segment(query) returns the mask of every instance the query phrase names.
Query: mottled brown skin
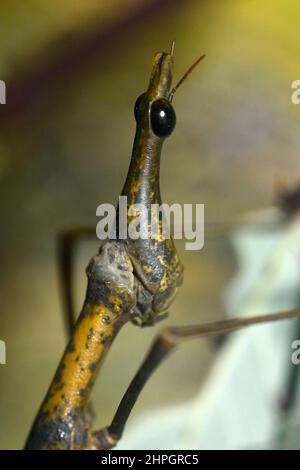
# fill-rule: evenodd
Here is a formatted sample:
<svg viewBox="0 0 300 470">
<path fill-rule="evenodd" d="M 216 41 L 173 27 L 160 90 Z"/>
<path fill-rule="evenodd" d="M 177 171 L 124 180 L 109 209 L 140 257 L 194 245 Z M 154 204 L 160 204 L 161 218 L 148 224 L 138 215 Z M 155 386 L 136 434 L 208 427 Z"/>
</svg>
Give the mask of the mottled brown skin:
<svg viewBox="0 0 300 470">
<path fill-rule="evenodd" d="M 26 445 L 26 449 L 71 449 L 94 448 L 93 435 L 90 429 L 91 421 L 87 408 L 92 387 L 98 373 L 100 366 L 111 343 L 120 329 L 130 319 L 130 312 L 134 307 L 136 299 L 132 266 L 123 245 L 112 241 L 105 244 L 98 255 L 92 259 L 87 269 L 88 279 L 87 295 L 81 313 L 74 329 L 73 336 L 66 349 L 47 394 L 36 419 Z"/>
<path fill-rule="evenodd" d="M 150 204 L 162 204 L 159 183 L 160 161 L 163 139 L 156 136 L 151 129 L 149 110 L 152 102 L 160 98 L 168 98 L 170 93 L 172 78 L 172 65 L 173 60 L 170 54 L 164 53 L 159 53 L 154 57 L 149 86 L 139 106 L 140 111 L 137 126 L 131 162 L 122 194 L 127 196 L 128 207 L 141 203 L 147 205 L 150 213 Z M 158 220 L 158 235 L 154 240 L 153 238 L 133 240 L 129 238 L 126 241 L 126 247 L 134 267 L 136 277 L 139 282 L 137 320 L 142 326 L 154 324 L 157 320 L 159 313 L 165 312 L 174 298 L 177 288 L 181 284 L 183 275 L 183 268 L 181 264 L 172 238 L 166 239 L 162 236 L 162 223 Z"/>
<path fill-rule="evenodd" d="M 177 288 L 181 284 L 183 271 L 172 239 L 164 239 L 161 232 L 161 222 L 157 221 L 159 229 L 157 239 L 143 240 L 109 240 L 103 245 L 98 254 L 91 261 L 87 269 L 88 281 L 86 298 L 81 312 L 74 329 L 73 336 L 65 351 L 49 389 L 31 429 L 25 449 L 98 449 L 112 447 L 115 443 L 112 437 L 100 431 L 94 433 L 91 429 L 91 417 L 88 411 L 88 406 L 91 390 L 107 351 L 122 326 L 129 320 L 144 326 L 152 324 L 164 317 L 166 310 L 174 298 Z M 152 131 L 149 116 L 150 104 L 157 98 L 169 98 L 171 88 L 173 59 L 169 53 L 159 53 L 154 56 L 149 86 L 141 103 L 131 162 L 127 178 L 122 193 L 128 197 L 128 206 L 143 202 L 148 205 L 161 202 L 159 183 L 160 153 L 164 139 L 156 136 Z"/>
</svg>

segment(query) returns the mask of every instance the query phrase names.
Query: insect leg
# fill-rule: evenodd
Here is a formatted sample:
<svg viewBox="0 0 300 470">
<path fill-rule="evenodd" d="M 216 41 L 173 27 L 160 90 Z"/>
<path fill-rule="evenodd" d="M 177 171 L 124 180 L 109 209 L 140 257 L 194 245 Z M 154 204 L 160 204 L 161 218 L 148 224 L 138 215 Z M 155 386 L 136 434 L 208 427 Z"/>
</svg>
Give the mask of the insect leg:
<svg viewBox="0 0 300 470">
<path fill-rule="evenodd" d="M 68 339 L 72 336 L 73 328 L 75 324 L 76 317 L 75 312 L 73 289 L 75 252 L 76 252 L 77 244 L 83 237 L 90 237 L 95 234 L 95 227 L 78 227 L 77 228 L 63 231 L 57 236 L 57 248 L 58 268 L 63 308 L 63 315 L 66 333 Z"/>
<path fill-rule="evenodd" d="M 107 449 L 113 447 L 121 437 L 131 411 L 137 400 L 138 396 L 156 368 L 161 364 L 174 349 L 185 340 L 225 334 L 238 330 L 245 327 L 262 323 L 300 317 L 300 310 L 294 310 L 292 311 L 282 312 L 257 316 L 253 317 L 232 319 L 228 320 L 215 322 L 202 325 L 195 325 L 183 327 L 169 327 L 163 330 L 154 341 L 145 359 L 130 384 L 122 399 L 111 423 L 108 427 L 94 433 L 96 445 L 99 449 Z"/>
</svg>

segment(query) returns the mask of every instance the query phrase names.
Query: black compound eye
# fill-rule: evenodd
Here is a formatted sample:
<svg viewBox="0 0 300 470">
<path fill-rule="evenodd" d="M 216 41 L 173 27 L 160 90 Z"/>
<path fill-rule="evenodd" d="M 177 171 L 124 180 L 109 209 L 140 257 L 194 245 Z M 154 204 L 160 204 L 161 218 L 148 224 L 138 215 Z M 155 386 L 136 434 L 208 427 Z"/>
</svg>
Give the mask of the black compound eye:
<svg viewBox="0 0 300 470">
<path fill-rule="evenodd" d="M 151 126 L 154 133 L 159 137 L 168 137 L 172 132 L 175 127 L 176 121 L 176 115 L 174 110 L 171 104 L 167 99 L 162 98 L 153 102 L 151 108 L 151 112 L 150 116 L 151 120 Z"/>
<path fill-rule="evenodd" d="M 140 107 L 142 101 L 145 95 L 145 93 L 144 93 L 140 95 L 137 99 L 135 103 L 134 110 L 134 114 L 136 121 L 137 121 L 139 117 Z"/>
</svg>

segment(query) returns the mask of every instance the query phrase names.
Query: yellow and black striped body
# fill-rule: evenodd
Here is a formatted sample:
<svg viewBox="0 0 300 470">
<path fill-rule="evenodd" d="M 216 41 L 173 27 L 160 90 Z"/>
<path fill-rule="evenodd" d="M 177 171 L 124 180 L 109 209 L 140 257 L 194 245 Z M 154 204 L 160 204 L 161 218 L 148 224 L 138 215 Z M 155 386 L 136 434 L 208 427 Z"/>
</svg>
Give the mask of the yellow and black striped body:
<svg viewBox="0 0 300 470">
<path fill-rule="evenodd" d="M 73 335 L 66 349 L 49 390 L 41 407 L 26 444 L 26 449 L 71 449 L 90 448 L 94 446 L 91 430 L 91 420 L 87 408 L 91 390 L 102 361 L 111 343 L 124 323 L 129 320 L 130 312 L 135 304 L 135 293 L 134 278 L 130 261 L 123 245 L 116 242 L 107 242 L 103 247 L 98 255 L 92 259 L 87 269 L 88 279 L 88 285 L 87 294 L 82 311 L 75 326 Z"/>
<path fill-rule="evenodd" d="M 153 239 L 124 240 L 120 239 L 107 241 L 87 267 L 88 282 L 86 298 L 80 315 L 74 328 L 73 335 L 64 353 L 54 378 L 31 429 L 25 449 L 101 449 L 100 434 L 91 432 L 91 418 L 87 410 L 92 387 L 107 351 L 122 326 L 128 321 L 137 322 L 142 325 L 150 325 L 159 320 L 173 299 L 177 289 L 182 280 L 183 269 L 181 265 L 172 239 L 165 239 L 162 235 L 161 221 L 157 220 L 158 236 Z M 150 111 L 153 103 L 161 99 L 168 100 L 171 87 L 173 59 L 170 53 L 158 53 L 154 58 L 149 86 L 140 103 L 136 118 L 137 127 L 130 167 L 122 194 L 128 197 L 128 209 L 138 203 L 144 203 L 149 211 L 151 204 L 161 204 L 159 182 L 160 155 L 164 138 L 155 134 L 150 123 Z"/>
</svg>

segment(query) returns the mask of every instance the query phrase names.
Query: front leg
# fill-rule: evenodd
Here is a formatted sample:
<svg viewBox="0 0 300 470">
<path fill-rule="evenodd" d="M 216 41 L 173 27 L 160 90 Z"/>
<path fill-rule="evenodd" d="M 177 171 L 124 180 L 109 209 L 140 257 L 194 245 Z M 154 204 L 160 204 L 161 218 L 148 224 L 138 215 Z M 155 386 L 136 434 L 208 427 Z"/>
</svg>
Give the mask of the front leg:
<svg viewBox="0 0 300 470">
<path fill-rule="evenodd" d="M 227 334 L 248 326 L 256 325 L 269 322 L 289 319 L 294 318 L 300 318 L 300 309 L 291 311 L 275 313 L 245 318 L 239 318 L 200 325 L 194 325 L 183 327 L 167 327 L 157 336 L 144 360 L 130 384 L 122 399 L 111 423 L 108 427 L 93 433 L 94 444 L 98 450 L 110 449 L 115 446 L 122 436 L 126 424 L 129 416 L 142 390 L 154 371 L 168 356 L 173 350 L 185 340 Z"/>
</svg>

